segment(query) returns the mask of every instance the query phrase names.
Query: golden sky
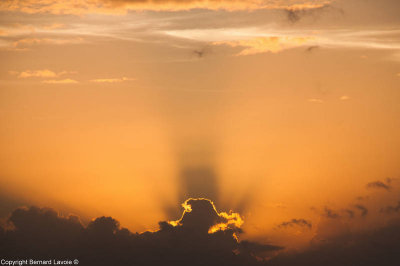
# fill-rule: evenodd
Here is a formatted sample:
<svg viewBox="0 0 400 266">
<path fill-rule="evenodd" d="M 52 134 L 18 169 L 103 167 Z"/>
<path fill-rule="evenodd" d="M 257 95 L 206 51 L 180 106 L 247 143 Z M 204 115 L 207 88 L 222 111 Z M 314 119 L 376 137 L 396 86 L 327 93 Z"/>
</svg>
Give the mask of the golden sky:
<svg viewBox="0 0 400 266">
<path fill-rule="evenodd" d="M 0 196 L 2 218 L 21 204 L 51 207 L 66 213 L 75 213 L 87 221 L 100 215 L 113 216 L 133 232 L 157 228 L 157 221 L 179 219 L 181 211 L 180 204 L 189 197 L 204 197 L 213 200 L 218 211 L 236 211 L 243 217 L 243 237 L 292 247 L 303 246 L 314 237 L 337 233 L 345 227 L 353 230 L 378 227 L 394 216 L 381 211 L 398 203 L 400 143 L 400 2 L 396 0 L 190 0 L 184 1 L 150 0 L 76 0 L 70 1 L 42 0 L 3 0 L 0 4 Z M 341 218 L 340 226 L 329 224 L 334 216 Z"/>
</svg>

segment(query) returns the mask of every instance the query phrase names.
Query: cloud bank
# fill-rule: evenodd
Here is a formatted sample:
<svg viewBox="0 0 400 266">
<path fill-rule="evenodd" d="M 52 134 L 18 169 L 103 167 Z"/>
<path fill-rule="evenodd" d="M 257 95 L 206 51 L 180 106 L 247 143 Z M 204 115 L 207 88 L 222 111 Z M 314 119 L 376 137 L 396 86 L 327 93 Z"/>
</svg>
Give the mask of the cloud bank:
<svg viewBox="0 0 400 266">
<path fill-rule="evenodd" d="M 119 222 L 111 217 L 100 217 L 92 221 L 85 227 L 76 216 L 61 217 L 52 209 L 34 207 L 17 209 L 10 216 L 8 222 L 12 229 L 1 228 L 0 233 L 0 253 L 8 260 L 14 260 L 23 258 L 42 259 L 51 257 L 57 259 L 78 259 L 82 265 L 263 265 L 259 259 L 269 252 L 278 251 L 281 247 L 246 241 L 238 241 L 236 235 L 241 233 L 240 227 L 243 222 L 239 214 L 218 212 L 212 202 L 206 199 L 189 199 L 183 205 L 185 209 L 181 218 L 176 221 L 159 223 L 159 230 L 153 232 L 133 233 L 120 226 Z"/>
</svg>

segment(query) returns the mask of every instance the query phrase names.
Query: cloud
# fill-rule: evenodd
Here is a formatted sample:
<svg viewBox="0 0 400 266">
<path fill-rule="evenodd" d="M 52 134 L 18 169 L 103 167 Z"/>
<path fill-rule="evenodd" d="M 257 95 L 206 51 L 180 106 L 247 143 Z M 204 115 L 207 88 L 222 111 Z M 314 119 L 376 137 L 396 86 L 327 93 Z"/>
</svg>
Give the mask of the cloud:
<svg viewBox="0 0 400 266">
<path fill-rule="evenodd" d="M 45 78 L 49 78 L 58 77 L 69 73 L 73 73 L 75 72 L 62 71 L 57 73 L 53 71 L 47 69 L 43 69 L 41 70 L 26 70 L 21 72 L 15 71 L 9 71 L 10 74 L 19 76 L 17 77 L 20 78 L 29 78 L 34 77 Z"/>
<path fill-rule="evenodd" d="M 309 102 L 317 103 L 321 103 L 325 102 L 321 99 L 313 98 L 308 99 Z"/>
<path fill-rule="evenodd" d="M 344 95 L 340 97 L 341 102 L 342 101 L 345 101 L 350 99 L 350 97 L 346 95 Z"/>
<path fill-rule="evenodd" d="M 310 53 L 320 48 L 320 46 L 316 45 L 312 45 L 314 46 L 310 46 L 306 49 L 307 50 L 305 51 Z"/>
<path fill-rule="evenodd" d="M 313 241 L 311 246 L 301 251 L 289 252 L 282 252 L 268 261 L 268 265 L 275 266 L 318 266 L 322 265 L 329 266 L 345 265 L 384 266 L 400 265 L 400 259 L 398 252 L 400 245 L 398 240 L 400 237 L 400 221 L 394 221 L 383 227 L 357 232 L 353 232 L 345 231 L 340 234 L 329 237 L 325 237 L 321 242 Z M 333 228 L 329 227 L 325 230 L 333 230 Z"/>
<path fill-rule="evenodd" d="M 371 182 L 366 185 L 367 188 L 376 189 L 383 189 L 389 191 L 390 191 L 391 187 L 390 182 L 391 184 L 391 179 L 387 179 L 386 182 L 381 181 L 377 181 Z"/>
<path fill-rule="evenodd" d="M 336 212 L 331 209 L 327 207 L 325 207 L 324 210 L 323 215 L 328 218 L 333 219 L 335 219 L 340 218 L 340 215 L 336 213 Z"/>
<path fill-rule="evenodd" d="M 296 8 L 296 6 L 289 7 L 284 10 L 287 16 L 288 21 L 289 21 L 294 24 L 295 23 L 299 22 L 303 17 L 312 17 L 315 19 L 322 16 L 326 13 L 329 12 L 333 12 L 338 13 L 342 15 L 344 14 L 344 10 L 340 8 L 334 7 L 330 5 L 327 1 L 324 5 L 316 6 L 313 8 Z"/>
<path fill-rule="evenodd" d="M 62 79 L 60 80 L 46 80 L 42 81 L 42 83 L 49 84 L 75 84 L 79 83 L 78 81 L 71 79 Z"/>
<path fill-rule="evenodd" d="M 53 77 L 57 77 L 58 75 L 54 72 L 47 69 L 43 69 L 45 70 L 37 70 L 31 71 L 33 70 L 27 70 L 22 72 L 17 76 L 20 78 L 38 77 L 46 77 L 44 78 Z"/>
<path fill-rule="evenodd" d="M 277 226 L 280 228 L 284 227 L 282 228 L 292 227 L 296 225 L 302 227 L 308 227 L 310 229 L 312 228 L 312 224 L 311 222 L 304 219 L 292 219 L 292 220 L 284 222 L 283 222 Z"/>
<path fill-rule="evenodd" d="M 390 214 L 396 213 L 400 212 L 400 201 L 394 206 L 390 206 L 392 205 L 386 206 L 387 207 L 381 209 L 381 212 L 384 212 Z"/>
<path fill-rule="evenodd" d="M 273 252 L 280 251 L 282 247 L 248 241 L 238 241 L 237 236 L 240 232 L 241 220 L 239 214 L 218 212 L 212 202 L 206 199 L 188 199 L 183 205 L 185 209 L 180 220 L 169 222 L 164 221 L 159 223 L 159 229 L 155 231 L 148 231 L 141 233 L 132 233 L 128 230 L 120 226 L 119 222 L 111 217 L 100 217 L 91 221 L 86 227 L 81 223 L 78 217 L 73 215 L 65 217 L 59 215 L 52 209 L 34 207 L 17 209 L 11 215 L 8 221 L 14 229 L 0 229 L 0 248 L 3 258 L 12 260 L 19 258 L 56 258 L 78 259 L 81 265 L 208 265 L 212 266 L 223 265 L 242 266 L 263 265 L 262 257 Z M 209 230 L 219 224 L 226 224 L 213 232 Z"/>
<path fill-rule="evenodd" d="M 103 78 L 90 80 L 90 82 L 99 83 L 120 83 L 126 81 L 132 81 L 136 80 L 133 78 L 124 77 L 120 78 Z"/>
<path fill-rule="evenodd" d="M 55 45 L 76 44 L 81 43 L 83 42 L 83 38 L 79 37 L 75 37 L 75 38 L 66 39 L 54 38 L 25 38 L 17 40 L 12 43 L 12 47 L 15 49 L 26 49 L 31 46 L 38 45 Z"/>
<path fill-rule="evenodd" d="M 201 47 L 203 48 L 193 50 L 193 53 L 196 57 L 201 58 L 202 58 L 211 53 L 211 48 L 208 46 L 204 46 L 206 47 Z"/>
<path fill-rule="evenodd" d="M 356 207 L 354 208 L 356 208 L 361 211 L 361 216 L 364 217 L 368 214 L 368 210 L 365 206 L 358 204 L 354 206 Z"/>
<path fill-rule="evenodd" d="M 277 53 L 289 49 L 302 46 L 315 39 L 312 37 L 281 37 L 276 36 L 272 37 L 258 37 L 246 40 L 228 41 L 213 42 L 214 45 L 227 45 L 233 47 L 240 47 L 244 49 L 236 55 L 252 55 L 262 53 L 268 53 L 266 52 Z"/>
<path fill-rule="evenodd" d="M 56 0 L 47 0 L 43 1 L 31 0 L 4 0 L 0 2 L 0 10 L 5 11 L 17 11 L 30 14 L 39 13 L 66 14 L 86 14 L 90 13 L 113 14 L 124 14 L 130 10 L 139 10 L 174 11 L 195 9 L 224 10 L 244 10 L 267 9 L 285 9 L 289 8 L 297 10 L 320 8 L 331 2 L 327 0 L 236 0 L 235 1 L 229 0 L 160 0 L 156 1 L 146 0 L 78 0 L 61 2 Z"/>
<path fill-rule="evenodd" d="M 345 209 L 344 212 L 346 212 L 348 214 L 349 218 L 354 218 L 355 214 L 353 210 Z"/>
</svg>

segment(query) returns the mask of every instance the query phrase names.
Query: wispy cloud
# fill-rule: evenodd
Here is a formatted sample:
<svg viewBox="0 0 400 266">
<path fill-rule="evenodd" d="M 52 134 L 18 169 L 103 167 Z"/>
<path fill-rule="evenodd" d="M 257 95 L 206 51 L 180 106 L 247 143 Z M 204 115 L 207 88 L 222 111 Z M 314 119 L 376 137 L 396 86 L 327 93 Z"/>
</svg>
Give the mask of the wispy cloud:
<svg viewBox="0 0 400 266">
<path fill-rule="evenodd" d="M 78 81 L 71 79 L 66 79 L 56 80 L 52 79 L 54 80 L 46 80 L 42 81 L 42 83 L 49 84 L 75 84 L 79 83 Z"/>
<path fill-rule="evenodd" d="M 67 39 L 55 38 L 24 38 L 13 42 L 12 45 L 15 48 L 24 48 L 36 45 L 42 45 L 40 44 L 49 45 L 55 45 L 76 44 L 81 43 L 83 42 L 83 38 L 79 37 L 76 37 Z"/>
<path fill-rule="evenodd" d="M 176 37 L 212 43 L 214 45 L 227 45 L 231 47 L 242 47 L 243 49 L 238 55 L 247 55 L 268 52 L 278 52 L 293 48 L 304 46 L 311 47 L 328 48 L 333 49 L 337 48 L 354 49 L 366 49 L 400 51 L 400 30 L 389 30 L 385 29 L 369 30 L 345 29 L 336 30 L 326 29 L 317 30 L 301 29 L 295 31 L 279 27 L 267 26 L 258 26 L 260 27 L 238 28 L 201 29 L 166 30 L 162 33 Z"/>
<path fill-rule="evenodd" d="M 350 97 L 346 95 L 344 95 L 339 98 L 341 101 L 345 101 L 350 99 Z"/>
<path fill-rule="evenodd" d="M 283 222 L 277 226 L 279 227 L 277 228 L 284 228 L 296 226 L 304 227 L 308 227 L 310 229 L 312 228 L 312 224 L 311 222 L 304 219 L 291 219 L 293 220 Z"/>
<path fill-rule="evenodd" d="M 7 11 L 17 11 L 30 14 L 39 13 L 66 14 L 88 14 L 92 13 L 105 14 L 125 14 L 130 10 L 139 10 L 174 11 L 195 9 L 224 10 L 245 10 L 268 9 L 307 9 L 320 8 L 332 2 L 328 0 L 293 0 L 289 1 L 285 0 L 238 0 L 234 1 L 228 0 L 162 0 L 155 1 L 147 0 L 121 0 L 117 1 L 97 0 L 78 0 L 61 2 L 57 0 L 48 0 L 44 1 L 28 0 L 15 1 L 11 0 L 4 0 L 0 2 L 0 10 Z"/>
<path fill-rule="evenodd" d="M 367 188 L 376 189 L 383 189 L 389 191 L 391 190 L 391 179 L 389 178 L 385 181 L 387 182 L 381 181 L 377 181 L 371 182 L 366 185 Z"/>
<path fill-rule="evenodd" d="M 124 77 L 120 78 L 102 78 L 90 80 L 91 82 L 100 83 L 118 83 L 128 81 L 132 81 L 136 80 L 133 78 Z"/>
<path fill-rule="evenodd" d="M 316 103 L 321 103 L 325 102 L 321 99 L 313 98 L 308 99 L 309 102 Z"/>
<path fill-rule="evenodd" d="M 19 76 L 17 77 L 20 78 L 29 78 L 33 77 L 42 78 L 50 78 L 57 77 L 68 74 L 73 73 L 75 72 L 62 71 L 57 73 L 48 69 L 43 69 L 41 70 L 26 70 L 21 72 L 15 71 L 9 71 L 10 74 Z"/>
<path fill-rule="evenodd" d="M 275 36 L 273 37 L 259 37 L 247 40 L 229 41 L 214 42 L 213 45 L 227 45 L 233 47 L 241 47 L 244 49 L 237 55 L 250 55 L 269 52 L 276 53 L 284 50 L 301 46 L 305 45 L 308 42 L 313 40 L 313 37 L 279 37 Z"/>
</svg>

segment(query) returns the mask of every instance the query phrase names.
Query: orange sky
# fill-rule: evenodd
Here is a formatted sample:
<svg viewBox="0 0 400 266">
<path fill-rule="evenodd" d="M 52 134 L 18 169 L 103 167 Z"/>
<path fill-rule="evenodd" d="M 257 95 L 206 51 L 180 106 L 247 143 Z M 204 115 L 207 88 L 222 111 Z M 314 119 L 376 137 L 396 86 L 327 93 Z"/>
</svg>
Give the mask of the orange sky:
<svg viewBox="0 0 400 266">
<path fill-rule="evenodd" d="M 134 1 L 78 0 L 62 3 L 57 1 L 7 0 L 0 4 L 0 196 L 2 217 L 19 205 L 49 206 L 66 213 L 73 212 L 87 220 L 100 215 L 111 215 L 134 232 L 156 228 L 159 220 L 180 218 L 180 205 L 186 197 L 208 197 L 214 201 L 219 211 L 237 210 L 244 218 L 244 237 L 279 243 L 304 244 L 314 236 L 341 229 L 327 226 L 327 209 L 332 210 L 342 217 L 342 223 L 352 229 L 378 226 L 391 217 L 382 215 L 380 209 L 397 203 L 400 150 L 400 22 L 398 1 L 324 0 L 152 1 Z M 313 223 L 313 227 L 278 225 L 293 219 L 304 219 Z M 362 218 L 360 205 L 368 209 L 368 215 Z M 391 189 L 366 184 L 377 181 Z M 356 213 L 354 220 L 347 217 L 348 209 Z"/>
</svg>

